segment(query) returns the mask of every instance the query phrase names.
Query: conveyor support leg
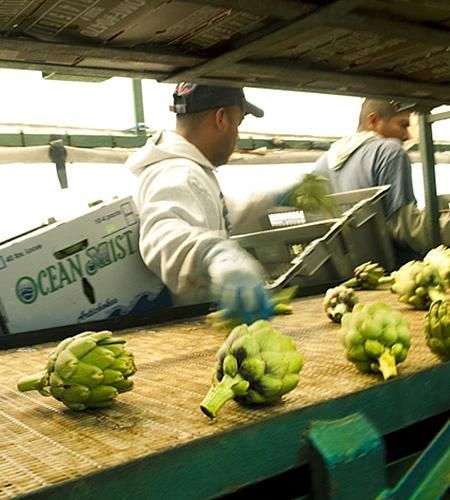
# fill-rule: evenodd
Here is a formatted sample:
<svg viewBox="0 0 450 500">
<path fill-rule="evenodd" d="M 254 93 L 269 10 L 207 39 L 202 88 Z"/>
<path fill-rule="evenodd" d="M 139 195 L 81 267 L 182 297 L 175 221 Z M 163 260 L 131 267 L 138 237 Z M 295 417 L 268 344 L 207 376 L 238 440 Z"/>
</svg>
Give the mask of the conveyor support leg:
<svg viewBox="0 0 450 500">
<path fill-rule="evenodd" d="M 314 495 L 314 499 L 351 500 L 365 500 L 376 497 L 386 486 L 383 442 L 379 434 L 366 418 L 359 414 L 354 414 L 341 419 L 314 422 L 308 432 L 308 438 L 311 445 L 311 457 L 310 462 Z"/>
</svg>

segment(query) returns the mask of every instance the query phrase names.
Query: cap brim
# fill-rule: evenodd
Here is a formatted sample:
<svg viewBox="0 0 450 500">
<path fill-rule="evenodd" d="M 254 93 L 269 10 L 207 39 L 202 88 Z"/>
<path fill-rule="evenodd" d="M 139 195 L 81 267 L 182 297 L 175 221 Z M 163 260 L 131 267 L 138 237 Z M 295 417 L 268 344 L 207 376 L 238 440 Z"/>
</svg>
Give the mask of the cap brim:
<svg viewBox="0 0 450 500">
<path fill-rule="evenodd" d="M 244 98 L 244 105 L 243 109 L 245 114 L 251 114 L 256 117 L 260 118 L 264 116 L 264 111 L 260 108 L 252 104 L 246 100 Z"/>
<path fill-rule="evenodd" d="M 402 102 L 393 100 L 388 102 L 394 107 L 396 113 L 400 113 L 405 111 L 412 112 L 417 110 L 417 104 L 414 102 Z"/>
<path fill-rule="evenodd" d="M 406 103 L 404 104 L 399 105 L 397 112 L 399 113 L 402 112 L 412 112 L 417 110 L 417 104 L 415 103 L 409 103 L 411 104 Z"/>
</svg>

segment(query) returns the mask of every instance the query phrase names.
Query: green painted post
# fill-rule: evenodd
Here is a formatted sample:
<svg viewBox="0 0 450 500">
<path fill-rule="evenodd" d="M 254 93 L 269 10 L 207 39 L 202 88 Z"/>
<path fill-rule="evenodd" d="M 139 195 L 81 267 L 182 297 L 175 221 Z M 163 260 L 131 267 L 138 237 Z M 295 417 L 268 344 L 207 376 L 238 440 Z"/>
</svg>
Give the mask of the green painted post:
<svg viewBox="0 0 450 500">
<path fill-rule="evenodd" d="M 135 115 L 136 131 L 137 134 L 145 134 L 146 127 L 145 124 L 145 118 L 144 113 L 143 102 L 142 83 L 140 79 L 132 79 L 133 86 L 134 108 Z"/>
<path fill-rule="evenodd" d="M 442 242 L 441 237 L 439 223 L 439 211 L 436 187 L 435 167 L 433 141 L 431 125 L 428 114 L 423 113 L 419 113 L 418 119 L 419 123 L 420 141 L 420 150 L 422 162 L 423 176 L 424 184 L 425 202 L 429 224 L 431 229 L 432 241 L 433 246 L 437 246 Z"/>
<path fill-rule="evenodd" d="M 314 422 L 308 433 L 308 437 L 311 447 L 311 457 L 310 461 L 314 499 L 345 500 L 365 500 L 376 497 L 386 486 L 386 480 L 383 442 L 379 434 L 364 416 L 358 413 L 341 419 Z"/>
</svg>

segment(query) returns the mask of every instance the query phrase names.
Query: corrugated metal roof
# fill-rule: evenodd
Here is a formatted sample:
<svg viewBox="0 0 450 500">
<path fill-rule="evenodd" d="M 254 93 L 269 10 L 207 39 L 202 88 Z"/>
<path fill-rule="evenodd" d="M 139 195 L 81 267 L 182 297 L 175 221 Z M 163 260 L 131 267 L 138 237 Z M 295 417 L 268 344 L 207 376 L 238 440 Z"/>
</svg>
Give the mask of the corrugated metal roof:
<svg viewBox="0 0 450 500">
<path fill-rule="evenodd" d="M 119 76 L 156 79 L 163 82 L 192 81 L 353 95 L 390 97 L 394 99 L 417 102 L 429 107 L 450 102 L 450 0 L 278 0 L 185 0 L 0 0 L 0 67 L 40 69 L 50 78 L 65 76 L 95 79 Z"/>
</svg>

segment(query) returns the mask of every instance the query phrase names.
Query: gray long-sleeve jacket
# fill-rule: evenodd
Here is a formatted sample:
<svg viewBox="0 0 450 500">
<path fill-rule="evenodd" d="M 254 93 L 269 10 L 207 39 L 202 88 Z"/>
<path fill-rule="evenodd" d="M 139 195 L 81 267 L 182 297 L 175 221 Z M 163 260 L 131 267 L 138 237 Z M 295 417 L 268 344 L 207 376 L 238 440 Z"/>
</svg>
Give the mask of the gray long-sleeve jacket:
<svg viewBox="0 0 450 500">
<path fill-rule="evenodd" d="M 388 139 L 380 136 L 373 132 L 359 132 L 353 136 L 342 139 L 333 144 L 329 151 L 318 160 L 315 167 L 315 172 L 325 176 L 330 180 L 330 185 L 333 192 L 338 192 L 382 185 L 388 185 L 392 186 L 385 199 L 385 207 L 386 223 L 396 247 L 399 263 L 414 258 L 419 258 L 433 246 L 430 227 L 428 223 L 425 211 L 418 209 L 413 189 L 410 159 L 397 139 Z M 442 240 L 446 245 L 450 244 L 450 217 L 447 215 L 440 218 Z"/>
</svg>

